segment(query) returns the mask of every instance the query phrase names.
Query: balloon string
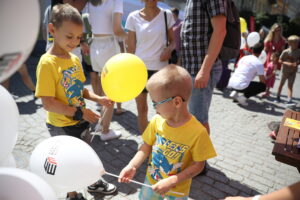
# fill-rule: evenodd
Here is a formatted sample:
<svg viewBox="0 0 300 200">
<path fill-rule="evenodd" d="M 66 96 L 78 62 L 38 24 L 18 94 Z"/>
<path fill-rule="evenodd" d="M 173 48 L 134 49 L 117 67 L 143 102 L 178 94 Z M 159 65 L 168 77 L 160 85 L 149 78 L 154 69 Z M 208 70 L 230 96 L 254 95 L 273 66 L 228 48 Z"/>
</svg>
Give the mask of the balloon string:
<svg viewBox="0 0 300 200">
<path fill-rule="evenodd" d="M 99 113 L 101 113 L 101 115 L 99 119 L 95 128 L 95 132 L 91 132 L 90 134 L 92 135 L 92 139 L 91 137 L 90 143 L 92 143 L 93 140 L 95 135 L 99 135 L 100 137 L 101 128 L 102 130 L 101 124 L 103 120 L 103 116 L 104 116 L 107 110 L 106 108 L 103 108 L 103 111 Z"/>
<path fill-rule="evenodd" d="M 147 187 L 152 188 L 151 185 L 149 185 L 139 182 L 132 180 L 130 180 L 130 182 L 134 183 Z M 119 176 L 108 172 L 105 172 L 105 174 L 118 178 L 121 178 Z M 171 190 L 168 192 L 176 194 L 183 196 L 184 196 L 184 194 L 179 192 L 176 192 Z"/>
</svg>

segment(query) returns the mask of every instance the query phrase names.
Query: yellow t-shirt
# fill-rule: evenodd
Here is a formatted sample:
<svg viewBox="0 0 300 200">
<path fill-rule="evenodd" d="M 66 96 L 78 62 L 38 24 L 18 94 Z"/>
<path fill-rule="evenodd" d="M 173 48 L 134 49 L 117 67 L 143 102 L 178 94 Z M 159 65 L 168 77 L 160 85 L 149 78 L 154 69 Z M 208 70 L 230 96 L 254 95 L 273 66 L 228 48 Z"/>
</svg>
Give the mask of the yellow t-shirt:
<svg viewBox="0 0 300 200">
<path fill-rule="evenodd" d="M 79 58 L 72 53 L 70 59 L 65 59 L 46 53 L 40 59 L 37 69 L 36 74 L 37 78 L 36 91 L 35 95 L 38 97 L 46 96 L 50 97 L 54 97 L 58 100 L 66 105 L 77 107 L 85 107 L 85 102 L 83 97 L 83 93 L 85 78 L 81 64 Z M 51 112 L 47 112 L 47 123 L 59 127 L 61 127 L 74 125 L 79 122 L 72 119 L 73 118 L 60 114 Z"/>
<path fill-rule="evenodd" d="M 193 116 L 188 122 L 181 126 L 176 128 L 170 127 L 166 122 L 166 120 L 159 115 L 156 115 L 150 122 L 143 134 L 142 137 L 145 143 L 152 146 L 152 153 L 149 158 L 147 173 L 147 177 L 151 184 L 155 184 L 160 180 L 179 173 L 191 165 L 193 161 L 203 161 L 216 156 L 216 153 L 206 130 L 200 122 Z M 170 189 L 173 191 L 183 193 L 188 196 L 192 179 L 187 179 L 179 184 L 174 188 Z M 167 195 L 178 197 L 184 197 L 170 192 Z"/>
</svg>

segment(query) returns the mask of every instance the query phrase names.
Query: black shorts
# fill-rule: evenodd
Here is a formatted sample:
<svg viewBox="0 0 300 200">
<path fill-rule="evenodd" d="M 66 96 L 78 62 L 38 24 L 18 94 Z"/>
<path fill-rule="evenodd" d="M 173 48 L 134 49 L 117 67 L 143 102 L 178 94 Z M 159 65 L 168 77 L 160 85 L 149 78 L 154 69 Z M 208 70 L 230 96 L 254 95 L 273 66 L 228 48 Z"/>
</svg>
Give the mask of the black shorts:
<svg viewBox="0 0 300 200">
<path fill-rule="evenodd" d="M 158 71 L 148 70 L 147 71 L 148 75 L 148 79 L 146 80 L 149 80 L 153 74 L 154 74 Z M 143 93 L 148 93 L 148 92 L 146 88 L 147 87 L 145 87 L 142 92 Z"/>
<path fill-rule="evenodd" d="M 94 72 L 96 71 L 93 71 L 92 66 L 88 64 L 83 60 L 85 59 L 82 59 L 82 65 L 85 73 Z"/>
</svg>

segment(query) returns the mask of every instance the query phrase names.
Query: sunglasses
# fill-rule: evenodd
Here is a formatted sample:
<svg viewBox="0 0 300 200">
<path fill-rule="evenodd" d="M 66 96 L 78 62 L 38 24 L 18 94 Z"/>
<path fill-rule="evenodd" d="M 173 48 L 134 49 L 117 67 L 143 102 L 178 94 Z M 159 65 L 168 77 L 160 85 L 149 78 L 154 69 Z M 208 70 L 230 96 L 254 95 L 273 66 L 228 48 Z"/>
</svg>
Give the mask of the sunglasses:
<svg viewBox="0 0 300 200">
<path fill-rule="evenodd" d="M 152 100 L 153 107 L 155 108 L 159 105 L 173 100 L 173 99 L 177 97 L 175 96 L 168 98 L 158 102 L 156 102 Z M 182 101 L 184 102 L 185 101 L 181 96 Z"/>
</svg>

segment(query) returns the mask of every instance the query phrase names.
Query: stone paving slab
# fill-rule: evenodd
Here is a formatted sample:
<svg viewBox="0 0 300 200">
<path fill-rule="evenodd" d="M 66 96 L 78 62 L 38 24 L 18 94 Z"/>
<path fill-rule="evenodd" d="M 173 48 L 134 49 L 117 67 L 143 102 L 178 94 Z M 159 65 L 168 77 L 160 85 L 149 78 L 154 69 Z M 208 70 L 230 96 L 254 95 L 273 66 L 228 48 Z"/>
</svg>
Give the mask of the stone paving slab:
<svg viewBox="0 0 300 200">
<path fill-rule="evenodd" d="M 285 186 L 300 180 L 300 176 L 296 168 L 276 161 L 272 153 L 273 143 L 268 137 L 269 131 L 266 124 L 271 121 L 280 121 L 285 109 L 285 103 L 273 103 L 274 97 L 262 100 L 257 97 L 251 97 L 248 107 L 243 107 L 233 102 L 229 97 L 229 89 L 222 92 L 215 90 L 213 98 L 210 113 L 211 135 L 212 140 L 218 154 L 217 157 L 209 160 L 209 169 L 206 175 L 194 178 L 190 194 L 190 199 L 199 199 L 203 200 L 220 199 L 232 195 L 239 195 L 248 196 L 263 193 L 271 192 Z M 13 152 L 17 162 L 17 167 L 28 169 L 28 161 L 35 146 L 45 139 L 50 137 L 45 125 L 45 112 L 41 105 L 41 100 L 34 100 L 32 95 L 20 80 L 19 75 L 13 75 L 11 82 L 11 91 L 14 95 L 20 112 L 19 129 L 18 140 Z M 107 142 L 100 141 L 97 135 L 91 145 L 97 153 L 103 163 L 106 170 L 112 173 L 118 174 L 134 155 L 142 141 L 141 137 L 138 131 L 136 122 L 137 116 L 136 106 L 134 100 L 121 104 L 128 111 L 122 115 L 113 117 L 113 121 L 111 127 L 122 131 L 123 135 L 120 139 Z M 107 196 L 99 195 L 92 195 L 84 191 L 82 191 L 88 198 L 97 200 L 104 199 L 137 199 L 140 186 L 132 183 L 128 184 L 121 184 L 117 182 L 116 178 L 104 175 L 104 179 L 119 186 L 116 194 Z M 300 102 L 300 78 L 298 73 L 294 89 L 296 101 Z M 32 57 L 30 60 L 29 69 L 32 77 L 35 81 L 35 68 L 38 58 Z M 137 172 L 136 180 L 143 182 L 145 174 L 146 165 L 144 164 Z M 149 101 L 149 118 L 156 114 Z M 88 106 L 96 110 L 95 104 L 91 102 L 87 102 Z M 275 87 L 277 90 L 278 81 L 277 79 Z M 87 88 L 91 88 L 89 84 Z M 286 91 L 286 87 L 282 90 Z"/>
</svg>

